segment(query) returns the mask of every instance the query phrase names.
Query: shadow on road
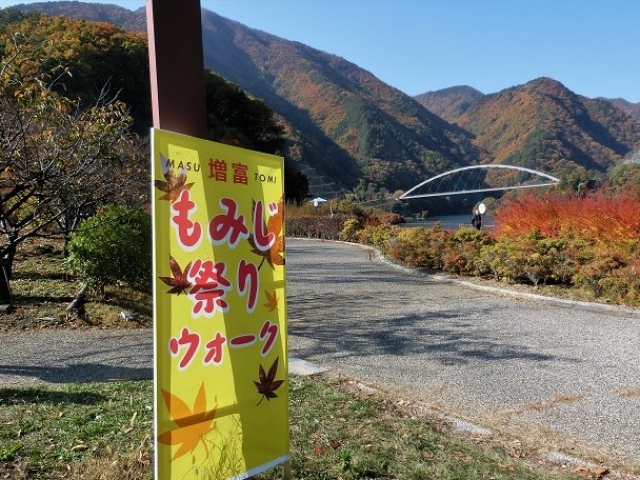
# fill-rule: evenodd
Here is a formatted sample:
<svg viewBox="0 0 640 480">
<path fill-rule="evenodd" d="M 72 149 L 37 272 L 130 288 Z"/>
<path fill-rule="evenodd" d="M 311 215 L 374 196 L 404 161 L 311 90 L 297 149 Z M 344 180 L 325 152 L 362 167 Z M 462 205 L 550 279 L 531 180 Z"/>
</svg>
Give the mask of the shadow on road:
<svg viewBox="0 0 640 480">
<path fill-rule="evenodd" d="M 0 375 L 5 375 L 35 378 L 43 382 L 52 383 L 79 383 L 106 382 L 126 380 L 132 380 L 149 379 L 153 378 L 153 368 L 117 366 L 93 363 L 80 363 L 75 365 L 63 366 L 30 366 L 0 365 Z"/>
<path fill-rule="evenodd" d="M 329 295 L 305 294 L 291 296 L 288 300 L 289 320 L 288 333 L 294 337 L 301 337 L 306 340 L 296 352 L 300 357 L 331 354 L 339 358 L 384 355 L 398 356 L 413 355 L 428 355 L 431 359 L 446 365 L 462 365 L 472 360 L 493 361 L 516 359 L 535 362 L 555 361 L 574 362 L 578 360 L 539 352 L 539 348 L 529 348 L 516 341 L 510 342 L 515 333 L 497 335 L 490 320 L 500 313 L 500 308 L 480 308 L 470 299 L 465 300 L 428 296 L 428 288 L 435 289 L 437 285 L 426 286 L 424 301 L 417 302 L 408 295 L 405 299 L 400 292 L 394 299 L 394 305 L 382 303 L 379 292 L 367 292 L 351 283 L 335 286 L 335 291 Z M 394 279 L 385 278 L 375 284 L 389 288 Z"/>
<path fill-rule="evenodd" d="M 0 405 L 8 405 L 18 403 L 25 403 L 29 404 L 36 403 L 40 404 L 45 403 L 49 403 L 55 405 L 64 404 L 93 405 L 103 402 L 107 399 L 102 395 L 89 392 L 63 392 L 53 391 L 37 387 L 32 387 L 28 388 L 6 388 L 0 389 Z"/>
</svg>

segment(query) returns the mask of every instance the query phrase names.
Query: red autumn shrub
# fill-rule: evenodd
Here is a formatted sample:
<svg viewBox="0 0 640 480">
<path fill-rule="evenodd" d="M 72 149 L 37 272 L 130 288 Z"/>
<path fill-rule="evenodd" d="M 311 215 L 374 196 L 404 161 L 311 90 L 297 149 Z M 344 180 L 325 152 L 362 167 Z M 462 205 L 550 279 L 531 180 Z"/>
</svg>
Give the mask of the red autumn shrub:
<svg viewBox="0 0 640 480">
<path fill-rule="evenodd" d="M 637 239 L 640 234 L 640 202 L 630 195 L 609 196 L 603 193 L 597 193 L 583 198 L 576 196 L 565 196 L 555 193 L 544 195 L 529 193 L 516 198 L 505 200 L 496 216 L 496 224 L 495 233 L 496 237 L 516 237 L 534 232 L 548 238 L 576 238 L 595 240 L 609 244 L 614 244 Z"/>
</svg>

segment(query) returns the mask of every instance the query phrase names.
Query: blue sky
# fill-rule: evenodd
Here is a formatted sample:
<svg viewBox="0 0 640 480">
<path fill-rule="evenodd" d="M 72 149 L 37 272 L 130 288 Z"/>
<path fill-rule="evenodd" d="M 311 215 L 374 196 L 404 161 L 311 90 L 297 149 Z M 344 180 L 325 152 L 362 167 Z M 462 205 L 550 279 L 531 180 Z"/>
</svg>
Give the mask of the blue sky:
<svg viewBox="0 0 640 480">
<path fill-rule="evenodd" d="M 636 0 L 201 0 L 202 7 L 248 26 L 337 55 L 369 71 L 383 81 L 410 95 L 461 85 L 469 85 L 485 93 L 492 93 L 544 76 L 557 80 L 576 93 L 589 97 L 623 98 L 635 103 L 640 101 L 640 1 Z M 108 0 L 100 3 L 114 3 L 133 10 L 145 5 L 145 0 Z M 36 0 L 4 0 L 2 4 L 32 3 Z"/>
</svg>

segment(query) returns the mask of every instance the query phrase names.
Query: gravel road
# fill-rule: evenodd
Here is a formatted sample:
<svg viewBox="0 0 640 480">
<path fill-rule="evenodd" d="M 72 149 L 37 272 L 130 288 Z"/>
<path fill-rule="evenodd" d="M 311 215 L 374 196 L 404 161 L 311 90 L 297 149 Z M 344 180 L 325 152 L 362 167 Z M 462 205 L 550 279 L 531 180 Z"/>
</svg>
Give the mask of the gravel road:
<svg viewBox="0 0 640 480">
<path fill-rule="evenodd" d="M 382 264 L 368 249 L 336 243 L 296 240 L 287 242 L 288 268 L 288 306 L 290 354 L 410 397 L 449 414 L 492 429 L 526 436 L 572 455 L 606 459 L 640 466 L 640 365 L 639 360 L 640 310 L 600 308 L 596 305 L 554 301 L 460 286 L 444 278 L 422 277 Z"/>
<path fill-rule="evenodd" d="M 367 384 L 393 391 L 439 410 L 493 430 L 516 434 L 573 455 L 640 467 L 640 364 L 637 359 L 640 336 L 640 312 L 517 295 L 504 291 L 474 288 L 439 277 L 422 276 L 384 264 L 370 249 L 340 243 L 287 239 L 288 310 L 290 355 L 356 378 Z M 38 383 L 64 383 L 152 377 L 152 333 L 148 330 L 114 331 L 90 330 L 0 334 L 0 386 L 5 387 Z"/>
</svg>

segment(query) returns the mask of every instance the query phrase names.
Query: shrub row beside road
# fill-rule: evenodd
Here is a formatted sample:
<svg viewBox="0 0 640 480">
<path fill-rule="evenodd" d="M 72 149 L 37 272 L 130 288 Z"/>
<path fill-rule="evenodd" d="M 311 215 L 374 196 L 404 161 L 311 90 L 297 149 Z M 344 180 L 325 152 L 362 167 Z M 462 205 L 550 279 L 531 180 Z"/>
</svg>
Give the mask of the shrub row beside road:
<svg viewBox="0 0 640 480">
<path fill-rule="evenodd" d="M 343 240 L 373 246 L 386 256 L 407 267 L 489 279 L 508 283 L 550 287 L 579 299 L 633 306 L 640 306 L 640 261 L 638 254 L 640 243 L 640 218 L 637 213 L 640 202 L 632 196 L 617 196 L 595 195 L 587 198 L 532 194 L 505 201 L 496 216 L 496 228 L 492 233 L 471 228 L 444 230 L 440 226 L 408 228 L 387 223 L 380 218 L 357 215 L 342 215 L 329 218 L 318 215 L 294 216 L 287 220 L 287 233 L 296 236 Z"/>
</svg>

